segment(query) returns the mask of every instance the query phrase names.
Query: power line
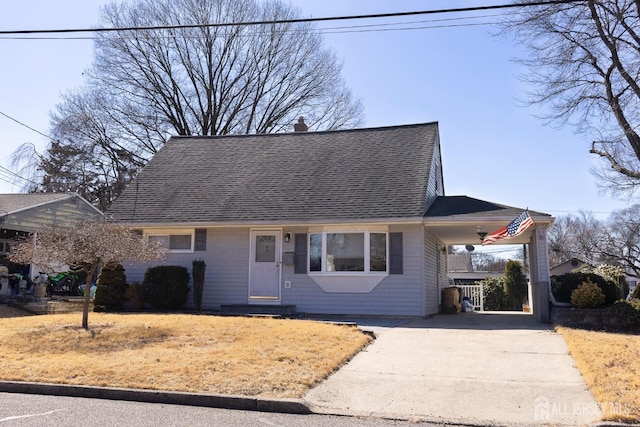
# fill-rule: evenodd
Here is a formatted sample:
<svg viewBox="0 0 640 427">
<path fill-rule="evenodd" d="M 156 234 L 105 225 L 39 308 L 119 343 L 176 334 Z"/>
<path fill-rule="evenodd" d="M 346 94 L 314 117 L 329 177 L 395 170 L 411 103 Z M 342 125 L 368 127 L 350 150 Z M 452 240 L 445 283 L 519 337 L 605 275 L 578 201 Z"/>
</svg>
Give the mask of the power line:
<svg viewBox="0 0 640 427">
<path fill-rule="evenodd" d="M 410 31 L 430 29 L 469 27 L 494 24 L 491 22 L 469 23 L 458 23 L 461 21 L 482 19 L 498 17 L 503 15 L 497 14 L 472 16 L 438 19 L 401 22 L 384 23 L 378 24 L 356 25 L 333 27 L 320 27 L 315 30 L 321 34 L 341 34 L 402 31 Z M 75 36 L 71 37 L 61 36 L 38 37 L 28 36 L 0 36 L 0 40 L 29 40 L 33 41 L 40 40 L 96 40 L 95 36 Z M 287 30 L 275 31 L 271 33 L 285 33 L 292 34 L 305 32 L 305 29 L 285 29 Z M 240 34 L 239 37 L 246 37 L 258 35 L 265 35 L 266 33 L 259 31 Z M 459 22 L 447 24 L 414 26 L 408 28 L 407 25 L 419 24 L 453 22 L 451 21 Z M 150 37 L 156 39 L 169 38 L 175 38 L 175 35 L 155 35 Z M 197 36 L 190 37 L 185 35 L 181 35 L 182 38 L 197 38 Z"/>
<path fill-rule="evenodd" d="M 55 139 L 34 128 L 10 116 L 1 111 L 0 110 L 0 115 L 1 115 L 15 122 L 24 127 L 45 137 L 50 140 L 54 140 Z"/>
<path fill-rule="evenodd" d="M 505 4 L 459 8 L 441 9 L 417 11 L 384 13 L 327 17 L 267 20 L 261 21 L 249 21 L 225 23 L 195 24 L 184 24 L 157 26 L 98 28 L 55 29 L 39 30 L 8 30 L 0 31 L 0 35 L 37 34 L 89 33 L 97 33 L 131 31 L 144 31 L 170 29 L 183 29 L 209 27 L 214 28 L 241 26 L 251 26 L 281 24 L 354 20 L 427 15 L 436 14 L 469 12 L 518 8 L 559 4 L 584 3 L 586 0 L 550 0 L 519 4 Z"/>
</svg>

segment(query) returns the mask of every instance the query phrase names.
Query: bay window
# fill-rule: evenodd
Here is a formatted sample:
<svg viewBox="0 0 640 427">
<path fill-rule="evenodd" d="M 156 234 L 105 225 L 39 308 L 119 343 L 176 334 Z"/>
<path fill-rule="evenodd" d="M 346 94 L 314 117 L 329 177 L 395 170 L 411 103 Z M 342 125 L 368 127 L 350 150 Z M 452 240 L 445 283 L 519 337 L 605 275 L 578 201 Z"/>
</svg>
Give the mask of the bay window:
<svg viewBox="0 0 640 427">
<path fill-rule="evenodd" d="M 388 246 L 387 231 L 381 232 L 369 230 L 327 230 L 309 233 L 309 273 L 388 273 Z"/>
</svg>

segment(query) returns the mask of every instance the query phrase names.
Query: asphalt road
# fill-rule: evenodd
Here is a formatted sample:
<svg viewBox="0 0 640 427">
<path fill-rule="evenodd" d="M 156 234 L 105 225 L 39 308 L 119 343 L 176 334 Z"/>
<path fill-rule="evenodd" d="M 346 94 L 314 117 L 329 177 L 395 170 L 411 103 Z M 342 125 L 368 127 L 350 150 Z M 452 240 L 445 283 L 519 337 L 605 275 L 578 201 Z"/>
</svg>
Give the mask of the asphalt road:
<svg viewBox="0 0 640 427">
<path fill-rule="evenodd" d="M 427 426 L 432 427 L 436 424 L 396 421 L 377 418 L 363 418 L 320 415 L 298 415 L 242 411 L 197 407 L 67 397 L 5 393 L 0 393 L 0 427 L 74 427 L 113 426 L 124 427 L 128 426 L 143 427 L 186 426 L 192 427 L 203 426 L 223 426 L 262 427 L 287 426 L 324 427 L 341 426 L 346 427 L 365 426 L 380 427 L 384 426 L 401 427 Z"/>
</svg>

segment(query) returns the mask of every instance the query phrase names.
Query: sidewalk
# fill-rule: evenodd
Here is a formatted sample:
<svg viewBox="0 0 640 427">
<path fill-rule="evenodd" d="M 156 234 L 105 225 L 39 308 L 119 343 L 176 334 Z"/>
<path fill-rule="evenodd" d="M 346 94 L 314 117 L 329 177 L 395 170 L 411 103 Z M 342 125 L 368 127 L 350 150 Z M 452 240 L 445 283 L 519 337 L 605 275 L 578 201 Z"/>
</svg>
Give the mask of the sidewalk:
<svg viewBox="0 0 640 427">
<path fill-rule="evenodd" d="M 575 366 L 562 337 L 529 315 L 520 313 L 499 314 L 462 313 L 457 315 L 441 315 L 430 319 L 391 323 L 386 327 L 377 324 L 368 329 L 366 323 L 358 322 L 360 328 L 373 330 L 378 338 L 345 366 L 307 394 L 304 398 L 315 413 L 384 417 L 483 425 L 588 425 L 597 422 L 601 416 L 599 409 Z"/>
</svg>

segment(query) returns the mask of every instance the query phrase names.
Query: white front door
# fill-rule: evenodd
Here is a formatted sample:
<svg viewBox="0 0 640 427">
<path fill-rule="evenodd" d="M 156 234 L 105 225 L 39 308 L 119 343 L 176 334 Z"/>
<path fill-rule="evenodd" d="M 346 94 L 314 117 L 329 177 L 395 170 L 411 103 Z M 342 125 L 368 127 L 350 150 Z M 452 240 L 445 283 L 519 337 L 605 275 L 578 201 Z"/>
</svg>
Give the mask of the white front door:
<svg viewBox="0 0 640 427">
<path fill-rule="evenodd" d="M 250 278 L 249 276 L 249 302 L 266 302 L 270 301 L 275 302 L 280 300 L 281 260 L 281 232 L 278 230 L 251 230 Z"/>
</svg>

